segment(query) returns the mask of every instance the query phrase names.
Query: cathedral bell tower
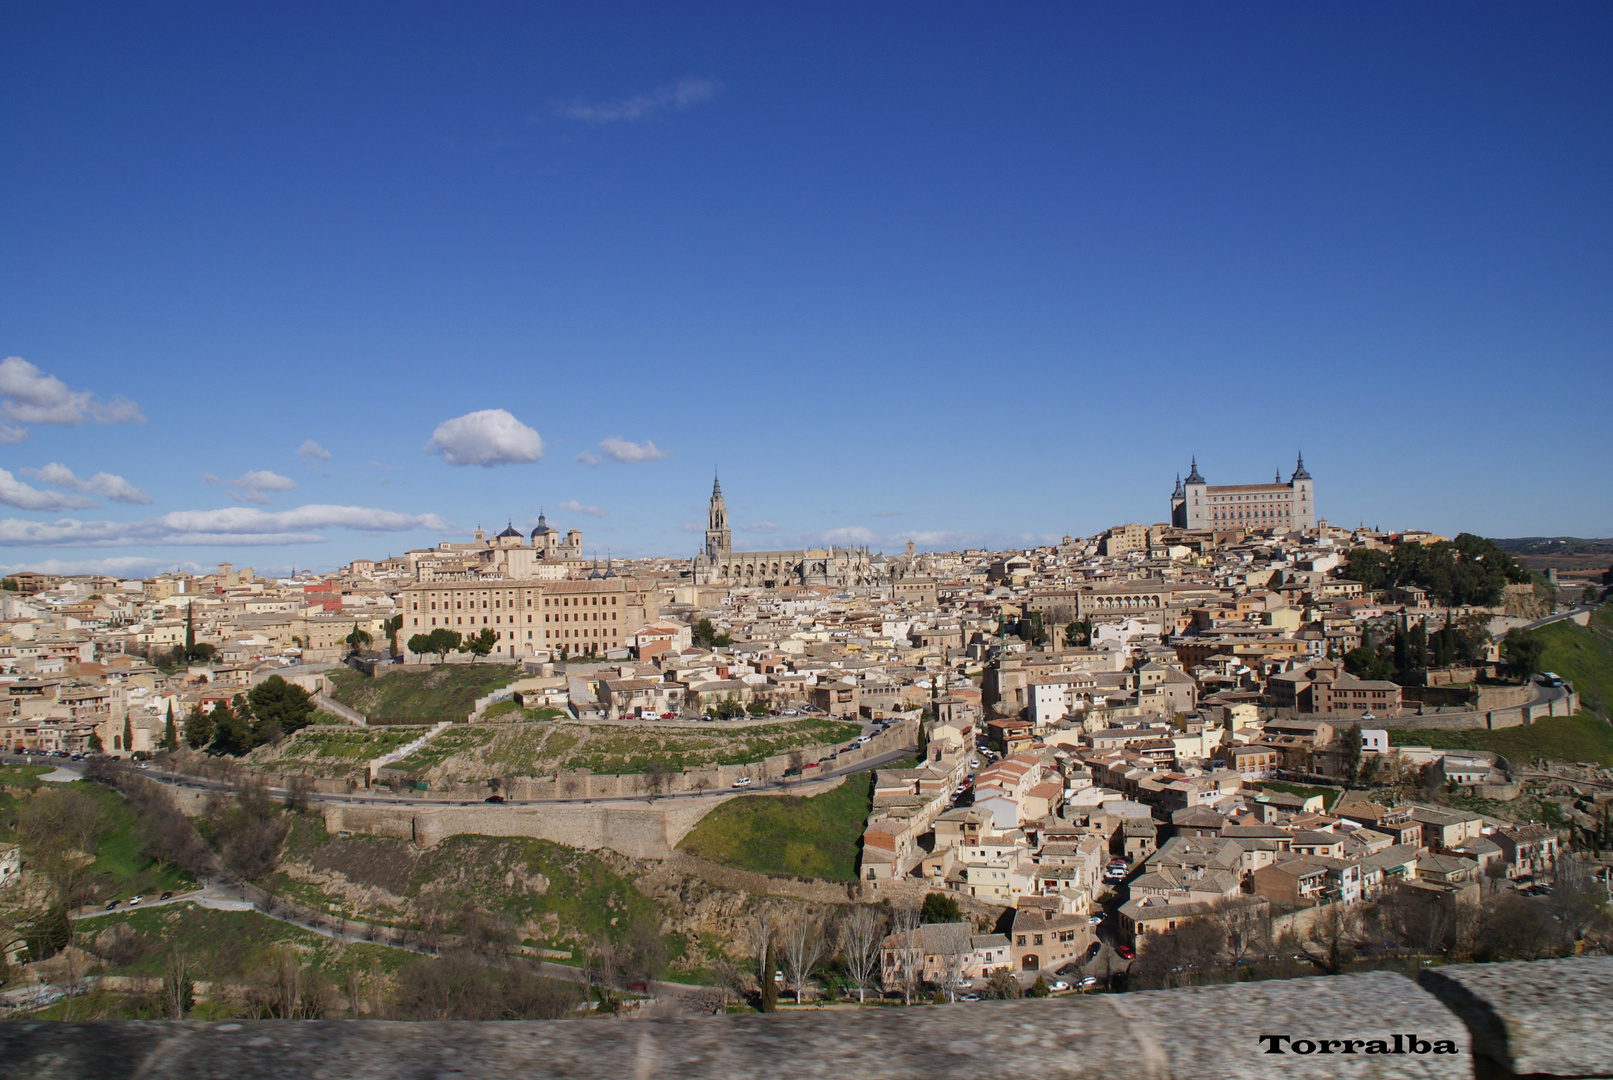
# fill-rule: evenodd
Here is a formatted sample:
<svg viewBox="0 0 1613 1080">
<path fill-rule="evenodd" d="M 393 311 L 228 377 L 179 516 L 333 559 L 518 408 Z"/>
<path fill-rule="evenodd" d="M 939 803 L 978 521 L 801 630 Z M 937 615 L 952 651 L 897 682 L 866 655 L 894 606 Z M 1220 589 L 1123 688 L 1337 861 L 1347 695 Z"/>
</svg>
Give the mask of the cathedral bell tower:
<svg viewBox="0 0 1613 1080">
<path fill-rule="evenodd" d="M 706 534 L 705 553 L 708 559 L 715 560 L 725 557 L 731 553 L 731 533 L 727 523 L 725 504 L 720 487 L 720 480 L 714 478 L 714 485 L 708 512 L 708 523 Z"/>
</svg>

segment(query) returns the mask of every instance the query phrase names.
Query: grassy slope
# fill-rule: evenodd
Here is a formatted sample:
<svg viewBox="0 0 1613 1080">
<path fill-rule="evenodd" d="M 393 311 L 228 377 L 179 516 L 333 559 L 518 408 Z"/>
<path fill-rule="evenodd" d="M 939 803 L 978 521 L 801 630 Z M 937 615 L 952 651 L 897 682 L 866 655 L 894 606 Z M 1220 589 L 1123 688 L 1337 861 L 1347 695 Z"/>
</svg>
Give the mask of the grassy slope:
<svg viewBox="0 0 1613 1080">
<path fill-rule="evenodd" d="M 1595 762 L 1603 766 L 1613 766 L 1613 727 L 1592 717 L 1577 716 L 1541 719 L 1531 726 L 1492 730 L 1478 729 L 1453 731 L 1437 730 L 1389 731 L 1391 745 L 1419 745 L 1450 749 L 1471 749 L 1498 752 L 1516 763 L 1539 757 L 1568 762 Z"/>
<path fill-rule="evenodd" d="M 102 898 L 122 898 L 139 893 L 159 893 L 164 890 L 177 889 L 190 883 L 187 875 L 172 865 L 157 862 L 144 853 L 145 839 L 134 815 L 120 795 L 108 788 L 86 781 L 75 781 L 67 786 L 95 801 L 101 808 L 106 829 L 96 849 L 90 874 L 100 882 Z M 53 769 L 37 767 L 0 768 L 0 787 L 23 789 L 53 788 L 58 785 L 41 783 L 35 778 Z M 0 822 L 16 807 L 18 796 L 0 795 Z M 0 843 L 17 842 L 13 832 L 0 823 Z"/>
<path fill-rule="evenodd" d="M 285 845 L 285 860 L 309 860 L 360 885 L 375 885 L 415 900 L 434 896 L 448 911 L 456 911 L 466 903 L 545 928 L 530 939 L 533 944 L 566 949 L 579 939 L 586 941 L 606 934 L 621 939 L 637 918 L 659 921 L 653 902 L 597 854 L 541 840 L 463 835 L 450 837 L 423 853 L 404 840 L 361 836 L 331 838 L 315 815 L 298 817 Z M 362 911 L 311 883 L 293 881 L 282 871 L 277 886 L 283 896 L 352 918 L 370 918 L 398 925 L 414 925 L 418 920 L 403 912 L 372 907 Z M 528 887 L 540 874 L 547 887 Z"/>
<path fill-rule="evenodd" d="M 693 855 L 749 871 L 841 880 L 855 880 L 858 843 L 870 810 L 872 774 L 852 776 L 831 791 L 807 798 L 769 795 L 746 796 L 727 801 L 705 816 L 678 846 Z"/>
<path fill-rule="evenodd" d="M 1569 621 L 1554 623 L 1535 632 L 1547 644 L 1542 659 L 1542 668 L 1556 673 L 1570 682 L 1580 694 L 1585 709 L 1605 715 L 1613 711 L 1613 608 L 1603 604 L 1593 613 L 1590 627 L 1581 627 Z"/>
<path fill-rule="evenodd" d="M 519 666 L 491 663 L 437 665 L 426 671 L 399 672 L 372 679 L 348 669 L 332 672 L 331 677 L 335 685 L 334 699 L 373 718 L 462 718 L 471 712 L 475 700 L 518 679 L 522 673 Z"/>
<path fill-rule="evenodd" d="M 710 765 L 743 764 L 803 747 L 848 741 L 861 731 L 859 725 L 820 719 L 805 719 L 751 727 L 729 727 L 713 723 L 708 730 L 659 729 L 651 725 L 629 727 L 575 724 L 513 725 L 500 733 L 479 757 L 513 775 L 552 775 L 559 771 L 586 768 L 597 774 L 630 774 L 643 772 L 653 762 L 663 763 L 674 771 Z"/>
<path fill-rule="evenodd" d="M 75 928 L 80 942 L 88 943 L 118 922 L 126 923 L 136 932 L 141 946 L 139 953 L 126 962 L 108 968 L 108 974 L 131 975 L 138 974 L 161 975 L 169 948 L 178 948 L 201 979 L 233 981 L 260 962 L 269 948 L 282 944 L 295 950 L 304 964 L 314 966 L 334 980 L 354 964 L 367 971 L 373 958 L 379 959 L 383 969 L 390 971 L 413 957 L 409 952 L 371 944 L 343 944 L 254 912 L 213 911 L 187 903 L 118 912 L 76 921 Z"/>
</svg>

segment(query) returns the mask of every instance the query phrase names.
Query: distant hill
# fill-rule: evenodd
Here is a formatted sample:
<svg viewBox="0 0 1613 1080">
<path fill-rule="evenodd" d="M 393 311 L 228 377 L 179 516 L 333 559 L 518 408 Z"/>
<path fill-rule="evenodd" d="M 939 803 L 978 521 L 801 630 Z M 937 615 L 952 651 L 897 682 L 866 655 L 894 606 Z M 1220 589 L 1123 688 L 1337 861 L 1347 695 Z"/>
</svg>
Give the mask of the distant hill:
<svg viewBox="0 0 1613 1080">
<path fill-rule="evenodd" d="M 1613 538 L 1603 539 L 1568 537 L 1521 537 L 1523 538 L 1493 539 L 1494 544 L 1513 555 L 1534 557 L 1613 556 Z"/>
</svg>

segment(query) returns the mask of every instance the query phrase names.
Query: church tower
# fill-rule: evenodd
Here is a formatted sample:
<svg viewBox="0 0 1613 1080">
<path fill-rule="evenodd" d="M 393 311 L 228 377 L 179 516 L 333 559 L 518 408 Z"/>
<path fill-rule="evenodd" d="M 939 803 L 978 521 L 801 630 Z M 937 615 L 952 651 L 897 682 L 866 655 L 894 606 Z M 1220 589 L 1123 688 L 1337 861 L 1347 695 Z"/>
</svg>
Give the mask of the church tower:
<svg viewBox="0 0 1613 1080">
<path fill-rule="evenodd" d="M 708 512 L 708 526 L 706 532 L 705 553 L 708 559 L 717 560 L 731 554 L 731 533 L 727 523 L 725 503 L 721 492 L 719 479 L 714 478 L 714 485 Z"/>
</svg>

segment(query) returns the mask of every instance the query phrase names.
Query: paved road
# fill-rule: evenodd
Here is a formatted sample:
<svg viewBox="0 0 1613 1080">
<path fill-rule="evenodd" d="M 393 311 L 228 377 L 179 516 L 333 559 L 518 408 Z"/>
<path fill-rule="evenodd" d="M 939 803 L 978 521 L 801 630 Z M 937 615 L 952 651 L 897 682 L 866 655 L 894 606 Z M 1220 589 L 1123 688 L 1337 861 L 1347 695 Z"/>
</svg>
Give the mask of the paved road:
<svg viewBox="0 0 1613 1080">
<path fill-rule="evenodd" d="M 1579 613 L 1590 611 L 1592 607 L 1578 607 L 1525 624 L 1521 629 L 1532 630 L 1554 623 L 1567 620 Z"/>
</svg>

